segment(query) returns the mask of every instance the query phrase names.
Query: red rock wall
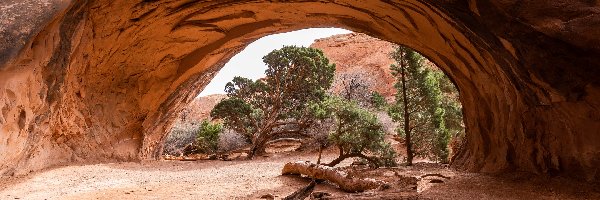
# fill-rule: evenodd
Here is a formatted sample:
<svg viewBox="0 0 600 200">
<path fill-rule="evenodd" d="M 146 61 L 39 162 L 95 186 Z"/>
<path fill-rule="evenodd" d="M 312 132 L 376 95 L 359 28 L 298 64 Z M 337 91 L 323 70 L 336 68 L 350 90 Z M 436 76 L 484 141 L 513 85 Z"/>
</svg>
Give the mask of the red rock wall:
<svg viewBox="0 0 600 200">
<path fill-rule="evenodd" d="M 310 47 L 321 49 L 331 62 L 336 64 L 336 80 L 345 75 L 359 75 L 364 84 L 372 90 L 381 94 L 389 99 L 394 97 L 396 91 L 394 88 L 395 78 L 391 75 L 390 65 L 395 62 L 390 58 L 389 54 L 394 48 L 394 44 L 386 41 L 371 37 L 365 34 L 359 33 L 351 33 L 349 34 L 337 35 L 326 38 L 318 39 Z M 333 87 L 334 92 L 339 92 L 342 88 L 341 82 L 334 81 Z"/>
<path fill-rule="evenodd" d="M 59 12 L 39 34 L 34 34 L 17 54 L 0 66 L 0 109 L 2 113 L 0 128 L 0 172 L 5 174 L 26 172 L 63 163 L 83 163 L 157 158 L 160 154 L 162 141 L 177 112 L 197 95 L 222 65 L 251 41 L 266 35 L 311 27 L 340 27 L 412 47 L 426 56 L 446 72 L 459 88 L 463 105 L 468 142 L 454 165 L 474 171 L 491 172 L 519 170 L 543 173 L 561 173 L 598 180 L 600 161 L 600 83 L 600 52 L 598 32 L 599 6 L 597 2 L 568 0 L 554 1 L 531 0 L 525 1 L 452 1 L 448 0 L 370 1 L 343 0 L 339 1 L 182 1 L 76 0 L 63 12 Z"/>
</svg>

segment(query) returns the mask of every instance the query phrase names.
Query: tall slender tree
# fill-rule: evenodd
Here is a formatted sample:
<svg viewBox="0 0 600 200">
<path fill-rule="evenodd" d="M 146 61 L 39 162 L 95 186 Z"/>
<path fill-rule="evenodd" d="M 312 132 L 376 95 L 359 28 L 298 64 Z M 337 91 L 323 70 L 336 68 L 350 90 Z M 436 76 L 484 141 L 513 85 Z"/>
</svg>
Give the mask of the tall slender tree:
<svg viewBox="0 0 600 200">
<path fill-rule="evenodd" d="M 447 77 L 440 71 L 426 66 L 425 60 L 422 56 L 411 49 L 403 46 L 398 46 L 390 55 L 397 62 L 391 66 L 392 74 L 397 78 L 395 88 L 397 89 L 396 100 L 395 104 L 391 105 L 388 111 L 390 115 L 395 121 L 400 122 L 400 126 L 397 130 L 398 134 L 405 138 L 407 164 L 411 165 L 415 155 L 426 156 L 442 162 L 447 162 L 448 156 L 448 143 L 452 135 L 462 132 L 462 115 L 458 101 L 458 93 L 453 85 Z"/>
<path fill-rule="evenodd" d="M 400 122 L 400 127 L 397 128 L 397 132 L 405 137 L 406 155 L 406 160 L 408 165 L 412 165 L 413 158 L 415 154 L 413 147 L 413 133 L 419 130 L 423 130 L 420 128 L 426 125 L 428 119 L 422 112 L 425 107 L 424 102 L 425 95 L 421 89 L 426 75 L 421 69 L 422 58 L 412 50 L 403 46 L 399 46 L 390 54 L 396 63 L 391 65 L 390 69 L 397 80 L 394 86 L 397 90 L 396 99 L 396 103 L 390 106 L 389 113 L 393 120 Z"/>
</svg>

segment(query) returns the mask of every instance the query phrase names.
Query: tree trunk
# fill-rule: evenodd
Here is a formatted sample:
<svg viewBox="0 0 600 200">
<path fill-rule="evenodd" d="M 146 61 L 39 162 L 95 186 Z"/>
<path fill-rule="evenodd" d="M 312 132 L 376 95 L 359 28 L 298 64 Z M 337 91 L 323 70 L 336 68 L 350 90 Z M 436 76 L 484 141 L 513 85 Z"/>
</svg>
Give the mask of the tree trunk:
<svg viewBox="0 0 600 200">
<path fill-rule="evenodd" d="M 342 147 L 338 145 L 339 153 L 339 154 L 338 158 L 334 159 L 334 160 L 327 164 L 325 164 L 326 166 L 333 167 L 341 162 L 347 158 L 348 158 L 348 155 L 344 154 L 344 151 Z M 338 130 L 339 132 L 339 127 L 341 127 L 341 125 L 338 125 Z M 318 164 L 320 164 L 319 162 Z"/>
<path fill-rule="evenodd" d="M 411 132 L 409 124 L 410 120 L 410 116 L 408 102 L 407 94 L 406 81 L 406 74 L 405 70 L 406 66 L 403 62 L 400 67 L 402 72 L 401 71 L 402 77 L 401 76 L 402 86 L 402 92 L 403 100 L 404 122 L 403 127 L 405 135 L 406 146 L 407 160 L 407 164 L 408 166 L 412 165 L 413 155 L 412 145 L 411 138 Z"/>
<path fill-rule="evenodd" d="M 267 140 L 260 140 L 253 144 L 251 149 L 250 150 L 248 154 L 248 159 L 252 159 L 257 155 L 264 155 L 266 152 L 265 148 L 267 147 L 265 145 Z"/>
<path fill-rule="evenodd" d="M 319 152 L 316 164 L 317 164 L 317 165 L 321 163 L 322 151 L 324 147 L 322 144 L 319 148 Z"/>
<path fill-rule="evenodd" d="M 370 179 L 362 179 L 349 177 L 346 173 L 336 170 L 335 168 L 322 165 L 317 165 L 307 161 L 304 162 L 287 163 L 284 167 L 282 171 L 282 175 L 294 175 L 303 174 L 309 177 L 316 179 L 326 180 L 339 186 L 343 190 L 347 192 L 361 192 L 366 190 L 375 189 L 387 183 L 386 182 Z"/>
<path fill-rule="evenodd" d="M 270 145 L 274 143 L 281 142 L 294 142 L 301 143 L 305 140 L 301 139 L 295 138 L 278 138 L 280 139 L 271 140 L 267 142 L 266 141 L 266 145 Z"/>
<path fill-rule="evenodd" d="M 340 163 L 347 158 L 349 158 L 349 156 L 347 155 L 340 155 L 340 156 L 329 163 L 324 165 L 326 166 L 333 167 L 338 164 Z"/>
</svg>

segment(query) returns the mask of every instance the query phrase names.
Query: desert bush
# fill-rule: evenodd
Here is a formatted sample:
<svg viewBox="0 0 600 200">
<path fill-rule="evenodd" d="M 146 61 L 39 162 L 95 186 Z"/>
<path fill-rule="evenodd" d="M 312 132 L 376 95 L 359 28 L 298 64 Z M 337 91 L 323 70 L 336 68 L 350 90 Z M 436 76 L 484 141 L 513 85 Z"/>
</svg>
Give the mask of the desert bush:
<svg viewBox="0 0 600 200">
<path fill-rule="evenodd" d="M 219 136 L 223 129 L 222 124 L 218 123 L 212 123 L 206 120 L 200 123 L 200 125 L 196 132 L 196 135 L 198 150 L 203 153 L 216 153 L 218 149 L 219 140 Z"/>
<path fill-rule="evenodd" d="M 347 72 L 337 75 L 334 80 L 334 84 L 341 87 L 339 92 L 335 93 L 335 95 L 348 100 L 353 100 L 361 106 L 365 107 L 369 106 L 370 102 L 371 94 L 372 89 L 375 84 L 372 79 L 369 75 L 362 71 L 356 72 Z"/>
<path fill-rule="evenodd" d="M 325 148 L 331 145 L 331 143 L 328 138 L 331 131 L 334 126 L 332 119 L 325 119 L 323 120 L 318 120 L 315 122 L 308 128 L 307 133 L 310 133 L 311 137 L 304 140 L 301 146 L 296 151 L 310 151 L 317 150 L 320 148 Z"/>
<path fill-rule="evenodd" d="M 243 136 L 235 131 L 223 128 L 217 140 L 217 146 L 215 150 L 212 142 L 207 142 L 204 146 L 199 143 L 198 133 L 201 129 L 202 122 L 185 122 L 177 121 L 167 136 L 164 146 L 163 154 L 168 155 L 177 156 L 188 155 L 198 153 L 224 153 L 242 148 L 249 144 Z M 208 141 L 214 140 L 214 137 L 207 137 Z"/>
<path fill-rule="evenodd" d="M 395 153 L 388 142 L 384 140 L 385 133 L 382 125 L 374 114 L 359 106 L 357 102 L 337 97 L 330 97 L 320 103 L 311 105 L 312 112 L 319 118 L 329 118 L 333 120 L 333 127 L 328 137 L 329 141 L 339 149 L 339 156 L 328 164 L 328 166 L 334 166 L 348 158 L 363 158 L 376 167 L 381 166 L 396 166 Z"/>
<path fill-rule="evenodd" d="M 229 129 L 224 129 L 224 130 L 220 135 L 218 143 L 218 152 L 228 152 L 240 149 L 250 144 L 246 137 L 245 137 L 241 134 Z"/>
<path fill-rule="evenodd" d="M 163 150 L 163 154 L 167 155 L 180 156 L 184 154 L 184 148 L 188 145 L 195 143 L 196 139 L 196 131 L 199 127 L 199 123 L 193 123 L 178 121 L 176 121 L 167 136 L 165 141 Z"/>
</svg>

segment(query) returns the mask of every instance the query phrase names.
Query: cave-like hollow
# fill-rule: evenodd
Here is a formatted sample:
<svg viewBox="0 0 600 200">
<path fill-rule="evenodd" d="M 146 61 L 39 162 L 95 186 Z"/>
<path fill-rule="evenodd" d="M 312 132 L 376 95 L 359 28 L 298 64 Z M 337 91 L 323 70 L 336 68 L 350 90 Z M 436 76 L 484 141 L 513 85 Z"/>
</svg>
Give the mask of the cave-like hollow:
<svg viewBox="0 0 600 200">
<path fill-rule="evenodd" d="M 356 1 L 352 0 L 290 1 L 202 1 L 168 0 L 162 1 L 89 0 L 71 2 L 60 11 L 45 14 L 51 16 L 46 21 L 33 25 L 41 27 L 39 32 L 30 35 L 16 54 L 0 64 L 0 144 L 0 174 L 20 174 L 56 165 L 158 159 L 168 130 L 177 113 L 198 94 L 225 62 L 251 42 L 266 35 L 313 27 L 339 27 L 411 47 L 437 64 L 453 81 L 459 90 L 463 106 L 467 140 L 453 167 L 480 172 L 526 171 L 535 173 L 566 174 L 589 180 L 597 180 L 600 176 L 600 85 L 598 79 L 600 63 L 598 28 L 592 24 L 600 22 L 600 15 L 587 15 L 598 12 L 599 4 L 574 3 L 570 6 L 541 0 L 528 1 L 535 6 L 514 1 L 430 1 L 418 0 L 396 1 Z M 546 25 L 550 21 L 563 24 L 559 26 Z"/>
</svg>

